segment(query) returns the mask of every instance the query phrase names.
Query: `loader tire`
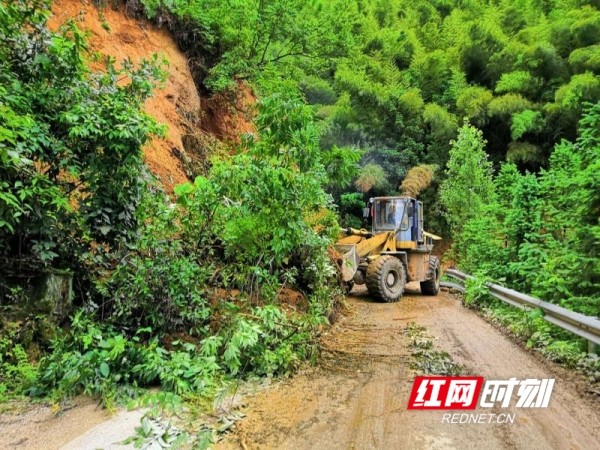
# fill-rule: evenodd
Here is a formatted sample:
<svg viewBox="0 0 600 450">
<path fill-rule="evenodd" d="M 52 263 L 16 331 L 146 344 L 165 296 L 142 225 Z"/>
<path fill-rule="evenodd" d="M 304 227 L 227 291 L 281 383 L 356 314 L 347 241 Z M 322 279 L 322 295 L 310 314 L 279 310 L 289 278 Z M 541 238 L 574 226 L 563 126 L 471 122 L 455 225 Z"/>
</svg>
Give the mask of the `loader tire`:
<svg viewBox="0 0 600 450">
<path fill-rule="evenodd" d="M 367 268 L 366 285 L 370 295 L 379 300 L 386 302 L 397 302 L 403 294 L 406 282 L 406 271 L 401 261 L 396 257 L 389 255 L 383 255 L 371 262 Z"/>
<path fill-rule="evenodd" d="M 439 258 L 435 256 L 430 256 L 429 263 L 428 280 L 421 282 L 420 285 L 422 294 L 425 295 L 434 296 L 438 294 L 440 289 L 440 282 L 441 274 Z"/>
<path fill-rule="evenodd" d="M 354 283 L 351 279 L 350 281 L 344 282 L 342 284 L 342 290 L 344 295 L 349 295 L 352 290 L 354 286 Z"/>
</svg>

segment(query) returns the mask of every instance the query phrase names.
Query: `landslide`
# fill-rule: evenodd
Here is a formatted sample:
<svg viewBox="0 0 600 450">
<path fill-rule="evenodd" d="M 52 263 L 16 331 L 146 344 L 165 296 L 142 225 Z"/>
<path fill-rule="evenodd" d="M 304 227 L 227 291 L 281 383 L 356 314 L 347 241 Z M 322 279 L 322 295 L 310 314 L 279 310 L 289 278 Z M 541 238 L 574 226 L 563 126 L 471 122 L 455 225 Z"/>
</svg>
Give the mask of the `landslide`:
<svg viewBox="0 0 600 450">
<path fill-rule="evenodd" d="M 98 53 L 115 58 L 118 63 L 128 58 L 135 63 L 157 54 L 168 61 L 168 77 L 165 84 L 146 102 L 145 111 L 159 122 L 168 126 L 165 138 L 154 137 L 143 149 L 144 159 L 147 166 L 159 179 L 168 192 L 172 192 L 175 185 L 182 183 L 202 172 L 207 167 L 210 156 L 224 148 L 223 143 L 238 142 L 240 133 L 255 131 L 251 122 L 255 96 L 247 86 L 240 84 L 234 99 L 221 95 L 207 97 L 199 94 L 185 54 L 178 46 L 171 33 L 145 20 L 128 17 L 123 5 L 106 6 L 99 9 L 94 4 L 78 0 L 54 0 L 48 26 L 54 31 L 70 19 L 88 33 L 88 45 L 91 53 Z M 92 68 L 101 71 L 101 64 L 92 62 Z"/>
</svg>

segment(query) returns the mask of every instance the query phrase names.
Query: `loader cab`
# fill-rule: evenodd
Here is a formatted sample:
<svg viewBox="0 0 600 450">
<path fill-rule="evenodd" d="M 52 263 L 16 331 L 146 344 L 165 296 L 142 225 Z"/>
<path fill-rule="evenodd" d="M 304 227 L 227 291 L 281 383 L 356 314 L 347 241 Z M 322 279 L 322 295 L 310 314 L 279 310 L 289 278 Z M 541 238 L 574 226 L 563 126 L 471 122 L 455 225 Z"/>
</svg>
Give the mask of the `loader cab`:
<svg viewBox="0 0 600 450">
<path fill-rule="evenodd" d="M 376 234 L 384 232 L 397 231 L 397 239 L 401 241 L 411 241 L 419 243 L 423 243 L 423 210 L 422 203 L 413 198 L 407 197 L 378 197 L 370 199 L 370 213 L 372 221 L 372 232 Z"/>
</svg>

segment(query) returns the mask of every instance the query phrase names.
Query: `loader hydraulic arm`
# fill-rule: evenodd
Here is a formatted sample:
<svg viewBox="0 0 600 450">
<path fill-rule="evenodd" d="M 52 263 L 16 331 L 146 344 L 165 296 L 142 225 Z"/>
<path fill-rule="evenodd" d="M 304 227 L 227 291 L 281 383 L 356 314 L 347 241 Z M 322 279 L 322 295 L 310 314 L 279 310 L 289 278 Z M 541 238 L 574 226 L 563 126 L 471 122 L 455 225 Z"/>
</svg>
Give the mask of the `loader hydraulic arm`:
<svg viewBox="0 0 600 450">
<path fill-rule="evenodd" d="M 367 230 L 363 229 L 358 229 L 352 228 L 348 227 L 350 228 L 341 228 L 342 232 L 349 236 L 357 236 L 368 237 L 366 238 L 373 236 L 373 233 Z"/>
<path fill-rule="evenodd" d="M 387 232 L 378 234 L 374 234 L 366 230 L 359 230 L 351 228 L 341 230 L 348 236 L 338 241 L 338 244 L 345 244 L 356 245 L 356 255 L 360 258 L 366 257 L 370 255 L 377 254 L 383 251 L 396 251 L 396 242 L 394 232 Z"/>
<path fill-rule="evenodd" d="M 381 252 L 384 248 L 391 235 L 393 237 L 393 233 L 380 233 L 382 234 L 375 235 L 369 238 L 364 239 L 356 245 L 356 249 L 357 253 L 360 258 L 365 257 L 372 254 L 377 254 Z"/>
</svg>

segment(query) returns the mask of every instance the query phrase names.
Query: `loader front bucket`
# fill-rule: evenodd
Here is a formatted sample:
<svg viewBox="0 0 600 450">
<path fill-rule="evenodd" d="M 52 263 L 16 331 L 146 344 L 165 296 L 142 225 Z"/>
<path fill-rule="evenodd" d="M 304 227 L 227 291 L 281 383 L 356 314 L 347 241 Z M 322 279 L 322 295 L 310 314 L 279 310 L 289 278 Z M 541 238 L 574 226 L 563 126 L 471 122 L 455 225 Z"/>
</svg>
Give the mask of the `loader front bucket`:
<svg viewBox="0 0 600 450">
<path fill-rule="evenodd" d="M 343 281 L 347 282 L 352 280 L 358 268 L 359 259 L 356 250 L 356 244 L 336 244 L 335 248 L 342 256 L 342 277 Z"/>
</svg>

